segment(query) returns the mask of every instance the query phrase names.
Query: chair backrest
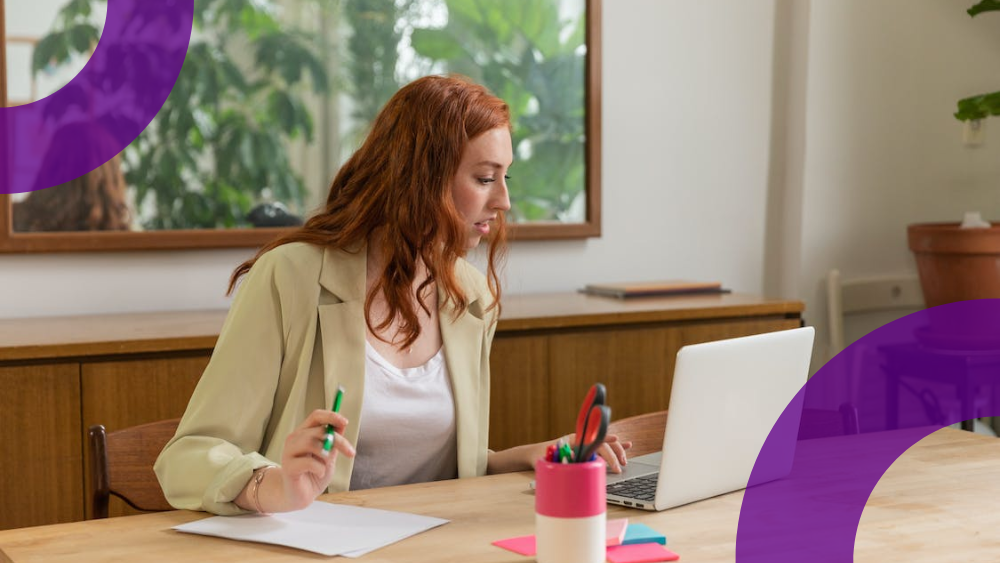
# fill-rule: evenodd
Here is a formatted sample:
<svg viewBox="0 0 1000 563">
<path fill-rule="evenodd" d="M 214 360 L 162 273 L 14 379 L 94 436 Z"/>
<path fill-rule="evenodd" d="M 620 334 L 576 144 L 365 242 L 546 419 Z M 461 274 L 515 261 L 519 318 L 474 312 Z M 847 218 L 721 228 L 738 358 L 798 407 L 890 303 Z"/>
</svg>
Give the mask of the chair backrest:
<svg viewBox="0 0 1000 563">
<path fill-rule="evenodd" d="M 798 438 L 800 440 L 847 435 L 856 435 L 860 432 L 857 408 L 849 403 L 842 403 L 838 410 L 831 410 L 811 408 L 804 408 L 801 415 Z"/>
<path fill-rule="evenodd" d="M 924 301 L 918 277 L 914 274 L 861 278 L 845 281 L 837 268 L 827 274 L 827 290 L 829 343 L 826 360 L 830 360 L 842 352 L 848 345 L 882 325 L 924 308 Z M 868 347 L 863 346 L 855 349 L 843 361 L 847 374 L 847 384 L 845 400 L 856 405 L 862 404 L 863 399 L 861 391 L 864 366 L 873 365 L 878 360 L 872 355 L 876 352 Z M 849 317 L 852 321 L 849 327 L 847 321 Z"/>
<path fill-rule="evenodd" d="M 94 518 L 106 518 L 108 514 L 108 503 L 110 495 L 115 495 L 136 509 L 146 511 L 164 511 L 173 509 L 165 498 L 153 469 L 156 458 L 176 432 L 180 419 L 171 419 L 130 427 L 106 434 L 103 424 L 89 427 L 89 440 L 91 455 L 92 508 Z"/>
<path fill-rule="evenodd" d="M 668 411 L 664 410 L 613 421 L 608 428 L 608 434 L 616 434 L 624 441 L 632 441 L 633 445 L 627 454 L 631 457 L 642 455 L 662 450 L 667 415 Z"/>
<path fill-rule="evenodd" d="M 878 321 L 873 328 L 893 319 L 885 313 L 890 313 L 896 317 L 924 308 L 924 299 L 917 275 L 886 276 L 849 280 L 843 279 L 838 269 L 832 269 L 827 276 L 828 325 L 830 344 L 829 357 L 833 357 L 845 348 L 848 343 L 845 336 L 845 316 L 853 314 L 882 313 L 885 318 L 872 319 Z"/>
</svg>

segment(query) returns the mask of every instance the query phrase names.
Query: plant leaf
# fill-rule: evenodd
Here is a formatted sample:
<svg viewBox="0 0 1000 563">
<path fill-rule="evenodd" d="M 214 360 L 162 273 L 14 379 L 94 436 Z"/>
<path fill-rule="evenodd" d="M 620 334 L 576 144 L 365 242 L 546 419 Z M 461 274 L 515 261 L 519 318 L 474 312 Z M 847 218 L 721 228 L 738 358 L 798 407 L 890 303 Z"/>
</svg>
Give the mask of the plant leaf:
<svg viewBox="0 0 1000 563">
<path fill-rule="evenodd" d="M 73 26 L 67 30 L 69 37 L 69 42 L 73 49 L 80 53 L 89 51 L 92 46 L 96 44 L 99 39 L 100 35 L 97 29 L 93 25 L 86 23 L 81 23 Z"/>
<path fill-rule="evenodd" d="M 958 111 L 953 115 L 958 119 L 964 121 L 987 118 L 985 117 L 1000 115 L 1000 91 L 962 99 L 958 103 Z"/>
<path fill-rule="evenodd" d="M 967 10 L 970 16 L 975 17 L 977 14 L 990 11 L 995 11 L 1000 10 L 1000 0 L 981 0 L 981 1 Z"/>
<path fill-rule="evenodd" d="M 465 50 L 451 34 L 439 29 L 415 29 L 412 34 L 412 46 L 417 53 L 426 57 L 439 60 L 448 60 L 460 58 L 465 55 Z"/>
</svg>

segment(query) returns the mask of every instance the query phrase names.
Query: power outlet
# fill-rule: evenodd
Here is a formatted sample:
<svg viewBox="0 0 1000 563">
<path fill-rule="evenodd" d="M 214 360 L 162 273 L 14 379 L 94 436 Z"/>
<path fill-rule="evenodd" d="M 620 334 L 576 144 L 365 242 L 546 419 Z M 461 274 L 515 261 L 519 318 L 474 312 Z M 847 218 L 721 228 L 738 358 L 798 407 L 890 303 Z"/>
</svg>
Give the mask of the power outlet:
<svg viewBox="0 0 1000 563">
<path fill-rule="evenodd" d="M 963 129 L 963 144 L 967 147 L 981 147 L 985 142 L 985 133 L 986 125 L 985 120 L 977 119 L 975 120 L 968 120 L 964 122 Z"/>
</svg>

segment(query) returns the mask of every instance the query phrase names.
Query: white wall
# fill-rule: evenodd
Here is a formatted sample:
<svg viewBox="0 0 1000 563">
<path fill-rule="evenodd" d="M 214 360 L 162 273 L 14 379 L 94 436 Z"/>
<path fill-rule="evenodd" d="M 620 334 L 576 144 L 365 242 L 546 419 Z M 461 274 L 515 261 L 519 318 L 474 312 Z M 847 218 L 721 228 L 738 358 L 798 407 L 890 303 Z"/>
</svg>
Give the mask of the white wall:
<svg viewBox="0 0 1000 563">
<path fill-rule="evenodd" d="M 761 288 L 771 80 L 771 46 L 773 35 L 773 0 L 756 0 L 745 2 L 705 1 L 619 0 L 604 2 L 602 237 L 584 242 L 526 243 L 511 248 L 507 287 L 514 292 L 572 290 L 588 282 L 673 278 L 719 279 L 737 291 L 759 292 Z"/>
<path fill-rule="evenodd" d="M 962 147 L 962 124 L 952 117 L 957 99 L 1000 89 L 1000 13 L 986 13 L 971 19 L 965 11 L 975 0 L 818 0 L 810 3 L 807 76 L 794 78 L 805 82 L 806 98 L 803 173 L 801 266 L 798 273 L 801 296 L 807 303 L 809 321 L 819 325 L 818 340 L 826 344 L 823 279 L 830 268 L 838 267 L 845 278 L 916 271 L 906 240 L 906 225 L 917 222 L 960 220 L 965 210 L 981 210 L 986 217 L 1000 220 L 1000 125 L 990 121 L 986 146 L 974 149 Z M 825 358 L 825 346 L 816 357 Z"/>
<path fill-rule="evenodd" d="M 512 245 L 506 275 L 508 292 L 569 291 L 589 282 L 667 278 L 716 278 L 738 292 L 762 292 L 766 202 L 769 178 L 774 0 L 606 0 L 603 9 L 603 236 L 585 241 L 529 242 Z M 223 295 L 230 271 L 250 254 L 248 250 L 0 256 L 0 318 L 115 312 L 223 308 L 229 303 Z"/>
</svg>

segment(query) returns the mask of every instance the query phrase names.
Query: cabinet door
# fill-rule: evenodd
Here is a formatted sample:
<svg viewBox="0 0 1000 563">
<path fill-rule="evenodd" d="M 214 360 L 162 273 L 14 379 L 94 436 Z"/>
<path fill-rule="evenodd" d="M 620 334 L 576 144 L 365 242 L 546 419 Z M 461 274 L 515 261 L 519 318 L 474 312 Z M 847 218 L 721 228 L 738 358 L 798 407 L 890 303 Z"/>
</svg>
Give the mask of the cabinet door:
<svg viewBox="0 0 1000 563">
<path fill-rule="evenodd" d="M 497 335 L 491 348 L 490 449 L 498 450 L 555 437 L 550 434 L 548 405 L 549 399 L 548 339 L 541 336 L 515 336 Z"/>
<path fill-rule="evenodd" d="M 86 363 L 82 365 L 82 376 L 83 432 L 85 441 L 87 431 L 92 424 L 103 424 L 109 433 L 122 428 L 154 421 L 182 416 L 192 393 L 209 360 L 209 355 L 202 356 Z M 115 516 L 140 513 L 113 496 L 109 505 L 109 516 Z M 89 449 L 85 452 L 86 498 L 86 517 L 91 518 L 90 496 L 92 489 L 90 482 L 90 456 Z"/>
<path fill-rule="evenodd" d="M 82 445 L 80 425 L 80 377 L 78 363 L 32 366 L 0 367 L 0 459 L 0 496 L 4 507 L 0 511 L 0 529 L 5 529 L 75 521 L 83 519 L 83 502 Z"/>
<path fill-rule="evenodd" d="M 598 381 L 606 386 L 608 404 L 612 410 L 612 420 L 665 409 L 668 401 L 676 353 L 682 338 L 681 329 L 674 327 L 631 326 L 604 330 L 582 331 L 551 336 L 551 387 L 550 424 L 561 433 L 573 432 L 580 405 L 590 387 Z"/>
</svg>

